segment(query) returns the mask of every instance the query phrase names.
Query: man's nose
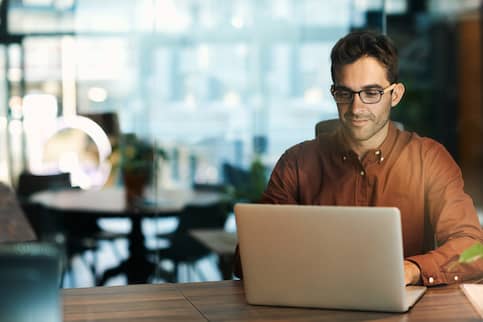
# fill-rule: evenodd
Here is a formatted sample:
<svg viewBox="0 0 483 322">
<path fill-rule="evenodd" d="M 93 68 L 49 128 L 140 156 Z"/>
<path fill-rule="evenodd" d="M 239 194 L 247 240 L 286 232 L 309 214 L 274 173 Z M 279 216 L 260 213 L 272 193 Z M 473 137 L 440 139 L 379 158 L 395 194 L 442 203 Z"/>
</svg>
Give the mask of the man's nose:
<svg viewBox="0 0 483 322">
<path fill-rule="evenodd" d="M 354 94 L 354 97 L 350 105 L 350 108 L 353 114 L 357 114 L 359 113 L 366 108 L 365 103 L 363 103 L 361 99 L 359 94 Z"/>
</svg>

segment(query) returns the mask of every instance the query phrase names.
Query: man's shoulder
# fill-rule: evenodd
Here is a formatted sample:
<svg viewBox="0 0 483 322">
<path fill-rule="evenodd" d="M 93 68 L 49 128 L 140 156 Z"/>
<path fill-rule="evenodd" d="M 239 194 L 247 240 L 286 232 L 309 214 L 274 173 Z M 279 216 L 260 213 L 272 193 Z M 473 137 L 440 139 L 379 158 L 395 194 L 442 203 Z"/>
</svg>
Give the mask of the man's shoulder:
<svg viewBox="0 0 483 322">
<path fill-rule="evenodd" d="M 439 142 L 432 138 L 420 135 L 415 132 L 401 131 L 399 138 L 399 142 L 401 142 L 408 148 L 413 151 L 419 151 L 422 157 L 428 156 L 428 154 L 443 152 L 447 151 L 445 147 Z"/>
<path fill-rule="evenodd" d="M 430 138 L 431 137 L 422 136 L 415 132 L 405 131 L 400 131 L 401 135 L 411 144 L 423 146 L 427 148 L 436 147 L 442 147 L 441 143 L 440 143 L 434 139 Z"/>
<path fill-rule="evenodd" d="M 316 142 L 318 142 L 314 139 L 310 140 L 303 141 L 292 146 L 287 149 L 287 152 L 296 152 L 300 151 L 311 150 L 316 147 Z"/>
</svg>

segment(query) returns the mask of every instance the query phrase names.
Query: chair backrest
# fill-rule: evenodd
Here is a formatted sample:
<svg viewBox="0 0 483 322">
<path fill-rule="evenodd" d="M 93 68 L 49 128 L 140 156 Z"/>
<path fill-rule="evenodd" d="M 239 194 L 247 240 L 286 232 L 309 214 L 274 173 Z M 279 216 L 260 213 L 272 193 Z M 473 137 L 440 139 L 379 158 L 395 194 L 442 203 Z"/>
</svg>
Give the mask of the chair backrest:
<svg viewBox="0 0 483 322">
<path fill-rule="evenodd" d="M 36 239 L 36 236 L 32 228 L 19 205 L 14 192 L 7 186 L 0 182 L 0 242 L 27 241 L 31 241 Z"/>
<path fill-rule="evenodd" d="M 226 206 L 221 203 L 215 203 L 215 204 L 195 206 L 187 206 L 179 217 L 178 227 L 170 239 L 170 245 L 168 253 L 170 258 L 176 262 L 193 262 L 212 253 L 209 249 L 189 234 L 189 230 L 200 229 L 223 229 L 227 217 Z M 161 252 L 160 256 L 167 256 Z"/>
<path fill-rule="evenodd" d="M 19 177 L 17 187 L 17 196 L 22 208 L 37 236 L 41 240 L 54 240 L 60 231 L 62 231 L 63 224 L 59 217 L 51 215 L 39 204 L 31 203 L 28 198 L 34 193 L 46 190 L 54 190 L 71 188 L 70 175 L 69 173 L 63 173 L 48 175 L 37 175 L 27 172 L 22 172 Z"/>
<path fill-rule="evenodd" d="M 334 131 L 339 127 L 340 123 L 338 119 L 330 119 L 328 120 L 323 120 L 318 122 L 315 127 L 315 136 L 317 137 L 319 134 L 324 133 L 329 133 Z"/>
<path fill-rule="evenodd" d="M 22 172 L 19 177 L 17 187 L 17 193 L 19 197 L 24 199 L 29 197 L 34 193 L 45 190 L 55 190 L 71 188 L 70 173 L 62 173 L 46 175 L 37 175 L 27 172 Z"/>
<path fill-rule="evenodd" d="M 188 230 L 194 229 L 223 228 L 227 217 L 228 205 L 222 202 L 217 203 L 206 205 L 190 205 L 185 208 L 180 215 L 178 225 L 175 234 L 184 234 L 188 232 Z"/>
<path fill-rule="evenodd" d="M 223 166 L 223 172 L 224 180 L 226 184 L 231 185 L 236 188 L 239 188 L 246 184 L 250 179 L 250 175 L 249 171 L 233 165 L 228 163 L 224 163 Z"/>
</svg>

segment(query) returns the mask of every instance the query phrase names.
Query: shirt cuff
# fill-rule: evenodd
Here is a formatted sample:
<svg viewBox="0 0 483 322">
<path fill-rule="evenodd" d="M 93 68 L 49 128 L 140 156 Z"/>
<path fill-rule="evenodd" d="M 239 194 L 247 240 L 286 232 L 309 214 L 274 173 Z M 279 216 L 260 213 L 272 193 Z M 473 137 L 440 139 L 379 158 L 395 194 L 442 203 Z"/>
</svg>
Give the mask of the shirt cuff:
<svg viewBox="0 0 483 322">
<path fill-rule="evenodd" d="M 405 259 L 412 262 L 418 266 L 420 270 L 421 274 L 421 280 L 423 285 L 428 286 L 434 286 L 444 284 L 448 284 L 448 280 L 446 274 L 442 272 L 439 265 L 432 259 L 430 254 L 423 255 L 418 255 L 409 257 Z"/>
</svg>

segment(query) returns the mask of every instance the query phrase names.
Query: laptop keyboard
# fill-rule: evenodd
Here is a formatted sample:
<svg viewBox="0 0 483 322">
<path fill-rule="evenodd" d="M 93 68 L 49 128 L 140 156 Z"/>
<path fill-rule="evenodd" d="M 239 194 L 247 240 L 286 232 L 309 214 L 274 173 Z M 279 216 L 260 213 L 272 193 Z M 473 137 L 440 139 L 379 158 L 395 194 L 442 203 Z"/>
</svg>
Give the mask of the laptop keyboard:
<svg viewBox="0 0 483 322">
<path fill-rule="evenodd" d="M 415 303 L 419 298 L 425 292 L 426 288 L 427 287 L 421 286 L 406 286 L 406 293 L 405 295 L 406 303 L 408 303 L 410 307 L 414 305 Z"/>
</svg>

